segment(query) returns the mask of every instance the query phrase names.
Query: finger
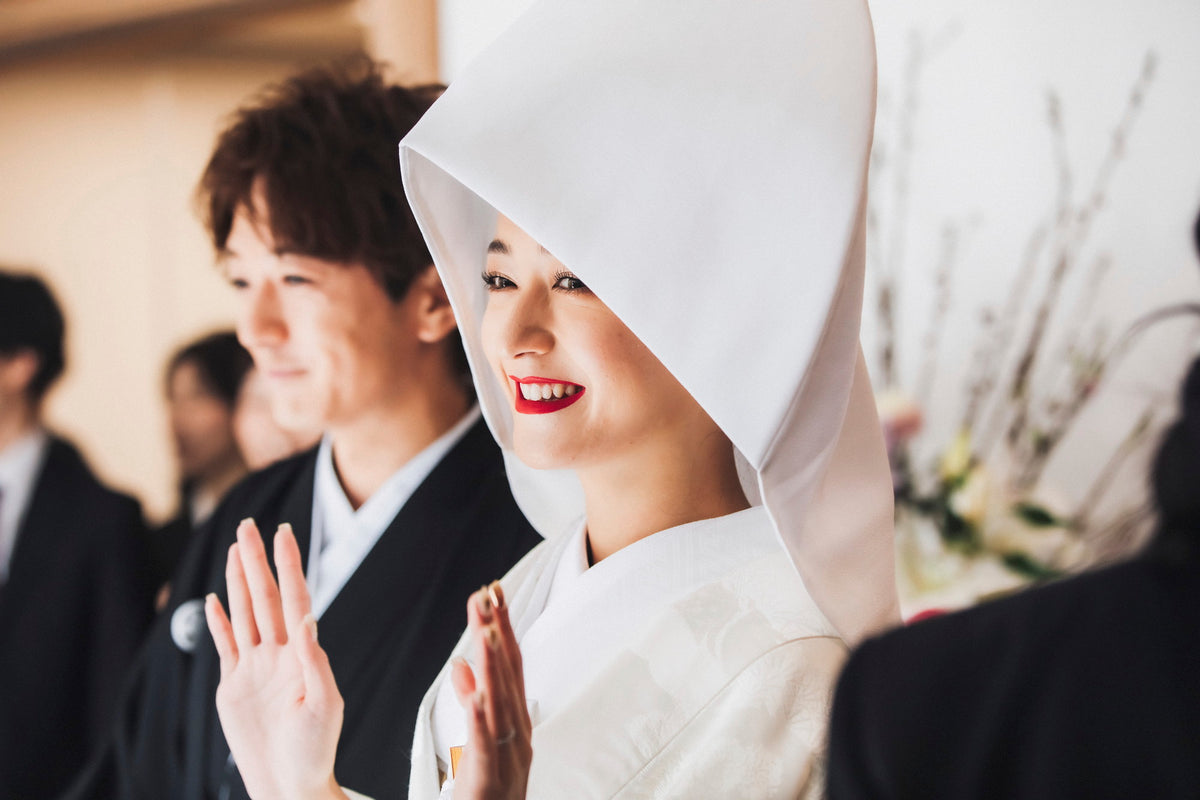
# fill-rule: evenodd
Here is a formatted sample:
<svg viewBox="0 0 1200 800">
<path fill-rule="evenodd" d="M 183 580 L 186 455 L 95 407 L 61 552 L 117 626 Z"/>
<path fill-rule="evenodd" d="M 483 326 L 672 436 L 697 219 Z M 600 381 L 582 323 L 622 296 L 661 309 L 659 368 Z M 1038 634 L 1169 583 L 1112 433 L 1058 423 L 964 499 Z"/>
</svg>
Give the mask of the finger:
<svg viewBox="0 0 1200 800">
<path fill-rule="evenodd" d="M 205 611 L 207 623 L 220 659 L 220 674 L 223 680 L 236 666 L 238 654 L 236 642 L 230 622 L 219 600 L 215 594 L 208 594 L 205 600 Z"/>
<path fill-rule="evenodd" d="M 290 524 L 284 523 L 277 530 L 274 541 L 274 555 L 279 578 L 279 587 L 288 638 L 303 635 L 302 625 L 305 617 L 311 612 L 311 601 L 303 571 L 300 551 Z"/>
<path fill-rule="evenodd" d="M 515 691 L 523 708 L 527 707 L 523 674 L 523 658 L 511 623 L 509 611 L 500 583 L 497 581 L 489 586 L 489 599 L 492 601 L 497 627 L 515 686 Z"/>
<path fill-rule="evenodd" d="M 478 666 L 476 678 L 488 699 L 485 710 L 490 730 L 495 738 L 505 738 L 513 731 L 511 705 L 515 699 L 512 683 L 505 663 L 506 659 L 496 626 L 497 611 L 492 598 L 499 600 L 502 596 L 490 587 L 484 586 L 472 595 L 468 610 L 468 622 L 474 641 Z"/>
<path fill-rule="evenodd" d="M 238 526 L 237 533 L 239 552 L 250 593 L 255 621 L 262 641 L 280 644 L 286 642 L 286 637 L 279 591 L 269 565 L 261 536 L 253 519 L 245 519 Z"/>
<path fill-rule="evenodd" d="M 317 639 L 317 622 L 311 614 L 307 614 L 300 623 L 300 634 L 292 640 L 297 646 L 296 650 L 305 683 L 305 692 L 306 700 L 319 706 L 328 705 L 333 702 L 340 701 L 340 696 L 327 654 L 320 646 Z"/>
<path fill-rule="evenodd" d="M 451 682 L 461 706 L 464 710 L 470 711 L 472 706 L 472 699 L 476 689 L 476 684 L 473 672 L 465 659 L 456 656 L 451 665 Z"/>
<path fill-rule="evenodd" d="M 493 736 L 499 740 L 509 740 L 514 730 L 512 707 L 516 700 L 512 690 L 512 683 L 507 673 L 507 660 L 501 648 L 500 638 L 493 623 L 478 629 L 476 634 L 479 642 L 479 673 L 478 678 L 486 700 L 484 708 L 488 726 Z"/>
<path fill-rule="evenodd" d="M 227 560 L 226 573 L 230 619 L 233 632 L 240 653 L 258 644 L 260 640 L 253 612 L 251 600 L 239 552 L 239 545 L 235 543 L 230 547 Z"/>
<path fill-rule="evenodd" d="M 486 692 L 479 690 L 472 695 L 468 710 L 468 739 L 464 751 L 464 757 L 470 766 L 464 765 L 463 773 L 469 772 L 476 783 L 486 786 L 495 783 L 498 773 L 496 760 L 497 750 L 495 740 L 489 730 L 485 708 L 487 703 Z"/>
<path fill-rule="evenodd" d="M 517 651 L 515 640 L 505 643 L 503 634 L 499 629 L 499 609 L 497 609 L 497 620 L 487 629 L 487 640 L 489 644 L 489 673 L 494 684 L 503 688 L 493 695 L 495 728 L 497 739 L 496 763 L 502 777 L 506 780 L 528 768 L 528 756 L 531 737 L 531 725 L 520 684 L 519 665 L 514 664 L 508 654 L 510 650 Z"/>
</svg>

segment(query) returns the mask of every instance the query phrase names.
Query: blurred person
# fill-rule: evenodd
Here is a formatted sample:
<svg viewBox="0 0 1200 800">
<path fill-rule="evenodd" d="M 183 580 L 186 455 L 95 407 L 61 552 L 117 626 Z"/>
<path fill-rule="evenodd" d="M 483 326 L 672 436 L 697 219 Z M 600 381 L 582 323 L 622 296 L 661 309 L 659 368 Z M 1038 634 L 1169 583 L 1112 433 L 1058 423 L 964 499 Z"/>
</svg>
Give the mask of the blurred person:
<svg viewBox="0 0 1200 800">
<path fill-rule="evenodd" d="M 1200 361 L 1195 360 L 1183 384 L 1181 417 L 1166 433 L 1153 465 L 1152 478 L 1159 528 L 1145 551 L 1128 562 L 1065 580 L 955 614 L 934 618 L 865 642 L 850 658 L 839 682 L 832 718 L 828 793 L 830 800 L 937 800 L 941 798 L 1170 799 L 1200 797 Z M 1200 253 L 1200 216 L 1192 233 Z"/>
<path fill-rule="evenodd" d="M 312 446 L 319 440 L 321 432 L 318 428 L 300 429 L 285 429 L 278 422 L 272 412 L 267 379 L 255 368 L 251 367 L 243 379 L 234 410 L 233 428 L 238 447 L 249 469 L 258 470 Z"/>
<path fill-rule="evenodd" d="M 173 355 L 168 364 L 165 383 L 171 430 L 180 483 L 180 502 L 176 515 L 162 526 L 152 531 L 150 539 L 154 580 L 159 587 L 167 582 L 195 528 L 207 520 L 228 490 L 248 472 L 247 465 L 235 436 L 234 420 L 241 385 L 252 363 L 250 355 L 238 341 L 233 331 L 212 333 L 184 346 Z"/>
<path fill-rule="evenodd" d="M 65 787 L 110 726 L 122 680 L 151 618 L 151 601 L 144 546 L 145 531 L 138 501 L 102 486 L 72 444 L 47 430 L 43 417 L 45 397 L 64 369 L 64 319 L 49 288 L 36 276 L 0 271 L 0 799 L 48 798 Z"/>
<path fill-rule="evenodd" d="M 204 628 L 203 597 L 216 592 L 224 601 L 227 552 L 243 546 L 238 522 L 251 517 L 268 530 L 285 523 L 294 530 L 332 669 L 345 693 L 341 780 L 378 796 L 399 797 L 408 787 L 408 753 L 419 698 L 446 658 L 466 622 L 465 601 L 473 589 L 502 573 L 539 540 L 510 494 L 503 459 L 475 404 L 453 313 L 407 202 L 396 160 L 396 145 L 441 89 L 387 86 L 376 68 L 365 61 L 342 68 L 312 70 L 270 88 L 237 112 L 218 140 L 198 190 L 219 263 L 237 296 L 237 332 L 267 382 L 274 415 L 285 428 L 326 430 L 319 446 L 250 475 L 233 489 L 194 538 L 173 578 L 170 601 L 153 628 L 112 740 L 71 796 L 99 798 L 246 798 L 245 788 L 216 716 L 219 659 Z"/>
</svg>

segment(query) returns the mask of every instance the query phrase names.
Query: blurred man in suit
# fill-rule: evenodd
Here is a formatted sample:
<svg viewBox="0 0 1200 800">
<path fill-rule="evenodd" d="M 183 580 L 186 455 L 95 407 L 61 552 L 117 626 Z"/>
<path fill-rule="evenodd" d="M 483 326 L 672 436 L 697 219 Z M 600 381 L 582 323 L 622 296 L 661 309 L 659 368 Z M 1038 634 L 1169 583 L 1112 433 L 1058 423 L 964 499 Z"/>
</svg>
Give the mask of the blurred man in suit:
<svg viewBox="0 0 1200 800">
<path fill-rule="evenodd" d="M 1184 380 L 1182 417 L 1166 433 L 1152 471 L 1159 528 L 1146 552 L 1126 563 L 1080 576 L 956 614 L 929 620 L 866 642 L 847 662 L 836 694 L 831 731 L 828 795 L 831 800 L 937 800 L 941 798 L 1156 798 L 1200 798 L 1200 358 Z M 1200 218 L 1193 233 L 1200 251 Z"/>
<path fill-rule="evenodd" d="M 201 197 L 218 260 L 238 298 L 237 333 L 265 379 L 275 418 L 288 429 L 325 429 L 320 446 L 254 473 L 233 489 L 194 538 L 172 580 L 171 597 L 148 642 L 109 751 L 73 793 L 74 797 L 197 800 L 247 797 L 215 712 L 219 663 L 203 619 L 203 599 L 210 591 L 226 602 L 225 561 L 242 519 L 252 516 L 269 539 L 280 523 L 290 523 L 299 544 L 322 640 L 345 703 L 338 778 L 344 786 L 377 797 L 402 797 L 407 791 L 411 743 L 418 704 L 466 625 L 466 601 L 471 591 L 501 575 L 540 539 L 512 499 L 501 454 L 479 413 L 451 307 L 403 192 L 396 145 L 437 96 L 439 86 L 410 89 L 387 85 L 373 65 L 362 63 L 342 69 L 310 71 L 272 88 L 238 112 L 220 138 L 201 181 Z"/>
<path fill-rule="evenodd" d="M 109 728 L 124 675 L 151 618 L 150 583 L 145 569 L 144 530 L 138 502 L 101 486 L 72 444 L 46 431 L 42 416 L 44 397 L 64 369 L 64 323 L 60 309 L 45 283 L 31 275 L 0 272 L 0 799 L 50 797 L 65 786 Z"/>
</svg>

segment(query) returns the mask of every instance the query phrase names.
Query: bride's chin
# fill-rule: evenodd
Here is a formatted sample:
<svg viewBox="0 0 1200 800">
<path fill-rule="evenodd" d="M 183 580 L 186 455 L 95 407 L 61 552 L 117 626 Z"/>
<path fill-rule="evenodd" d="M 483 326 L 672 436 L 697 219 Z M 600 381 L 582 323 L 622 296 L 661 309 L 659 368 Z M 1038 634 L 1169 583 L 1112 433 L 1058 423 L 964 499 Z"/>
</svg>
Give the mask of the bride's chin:
<svg viewBox="0 0 1200 800">
<path fill-rule="evenodd" d="M 561 437 L 550 437 L 538 435 L 532 435 L 528 432 L 523 432 L 518 429 L 514 434 L 513 448 L 516 455 L 523 463 L 531 468 L 541 470 L 551 470 L 573 467 L 574 459 L 567 453 L 572 443 L 561 441 Z"/>
</svg>

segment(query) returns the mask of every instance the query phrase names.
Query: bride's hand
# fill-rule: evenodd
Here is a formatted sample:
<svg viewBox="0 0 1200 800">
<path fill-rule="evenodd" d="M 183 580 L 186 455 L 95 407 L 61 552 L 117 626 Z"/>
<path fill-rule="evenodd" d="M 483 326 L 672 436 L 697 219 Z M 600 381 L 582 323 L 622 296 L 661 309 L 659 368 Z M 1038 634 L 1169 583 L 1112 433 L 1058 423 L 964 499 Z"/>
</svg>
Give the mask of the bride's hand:
<svg viewBox="0 0 1200 800">
<path fill-rule="evenodd" d="M 475 672 L 464 660 L 455 661 L 451 675 L 456 694 L 468 717 L 468 740 L 463 752 L 454 786 L 454 800 L 517 800 L 525 796 L 532 756 L 531 723 L 526 704 L 521 654 L 509 620 L 508 609 L 498 582 L 473 594 L 468 603 L 468 625 L 478 658 Z"/>
<path fill-rule="evenodd" d="M 275 561 L 279 575 L 278 587 L 269 567 L 262 539 L 253 520 L 244 520 L 237 529 L 238 542 L 230 548 L 226 570 L 230 611 L 228 618 L 215 594 L 206 598 L 206 616 L 220 659 L 220 682 L 215 699 L 224 733 L 247 790 L 255 800 L 305 798 L 346 798 L 333 777 L 334 760 L 343 717 L 343 703 L 324 651 L 319 647 L 297 543 L 289 525 L 281 525 L 275 536 Z"/>
</svg>

